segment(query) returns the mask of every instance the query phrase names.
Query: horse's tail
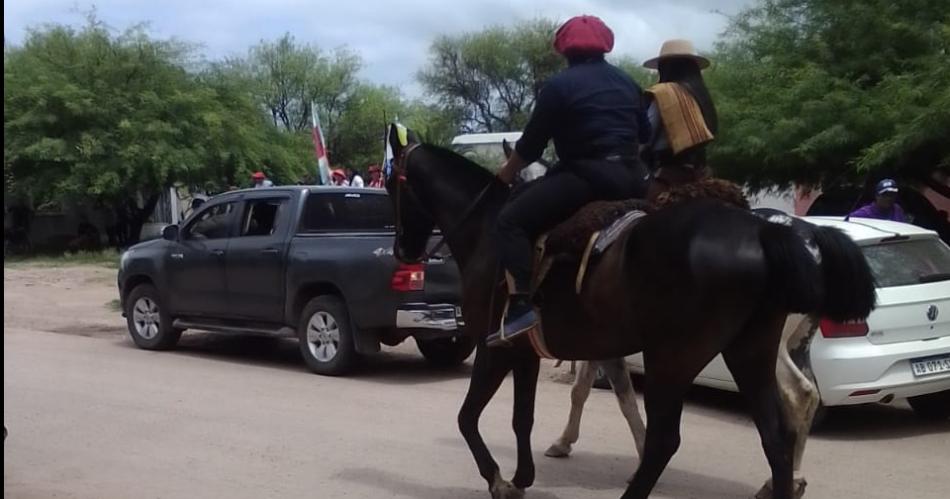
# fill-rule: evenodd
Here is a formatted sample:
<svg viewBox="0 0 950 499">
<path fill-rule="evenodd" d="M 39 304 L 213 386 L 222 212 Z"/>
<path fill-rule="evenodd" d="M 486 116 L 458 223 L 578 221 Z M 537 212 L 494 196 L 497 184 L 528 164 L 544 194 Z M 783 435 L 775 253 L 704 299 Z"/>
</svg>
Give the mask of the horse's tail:
<svg viewBox="0 0 950 499">
<path fill-rule="evenodd" d="M 770 296 L 790 312 L 806 314 L 817 311 L 820 307 L 824 293 L 821 268 L 807 248 L 804 241 L 791 226 L 775 223 L 765 223 L 760 230 L 759 237 L 768 266 L 769 290 Z"/>
<path fill-rule="evenodd" d="M 789 312 L 808 314 L 814 313 L 838 321 L 866 318 L 874 308 L 876 300 L 875 280 L 861 250 L 849 237 L 836 228 L 812 226 L 808 228 L 818 254 L 813 255 L 802 238 L 791 226 L 767 222 L 760 231 L 760 239 L 769 268 L 770 290 Z"/>
<path fill-rule="evenodd" d="M 838 321 L 865 319 L 876 306 L 876 283 L 871 270 L 859 246 L 840 230 L 830 227 L 814 227 L 812 230 L 814 241 L 820 251 L 821 259 L 821 269 L 824 286 L 824 296 L 820 310 L 822 316 Z"/>
</svg>

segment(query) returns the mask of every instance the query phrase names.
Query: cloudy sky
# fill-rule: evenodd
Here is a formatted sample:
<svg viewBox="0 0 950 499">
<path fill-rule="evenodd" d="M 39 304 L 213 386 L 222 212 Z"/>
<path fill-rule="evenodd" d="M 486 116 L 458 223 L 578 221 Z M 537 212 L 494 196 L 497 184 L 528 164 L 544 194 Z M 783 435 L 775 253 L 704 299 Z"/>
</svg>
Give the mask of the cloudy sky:
<svg viewBox="0 0 950 499">
<path fill-rule="evenodd" d="M 413 75 L 426 63 L 428 45 L 438 34 L 471 31 L 493 24 L 507 24 L 540 16 L 563 20 L 578 14 L 594 14 L 604 19 L 616 34 L 616 52 L 628 54 L 639 60 L 651 57 L 665 38 L 690 37 L 700 50 L 709 49 L 726 24 L 727 17 L 754 0 L 387 0 L 98 0 L 94 2 L 70 0 L 4 0 L 4 35 L 7 42 L 17 43 L 22 40 L 28 28 L 48 23 L 81 24 L 83 14 L 95 5 L 99 18 L 118 29 L 147 21 L 153 34 L 160 37 L 172 37 L 199 44 L 201 53 L 211 59 L 244 54 L 249 46 L 263 39 L 275 39 L 287 31 L 301 41 L 327 48 L 346 46 L 360 53 L 364 62 L 363 77 L 370 81 L 397 86 L 412 95 L 420 92 Z"/>
</svg>

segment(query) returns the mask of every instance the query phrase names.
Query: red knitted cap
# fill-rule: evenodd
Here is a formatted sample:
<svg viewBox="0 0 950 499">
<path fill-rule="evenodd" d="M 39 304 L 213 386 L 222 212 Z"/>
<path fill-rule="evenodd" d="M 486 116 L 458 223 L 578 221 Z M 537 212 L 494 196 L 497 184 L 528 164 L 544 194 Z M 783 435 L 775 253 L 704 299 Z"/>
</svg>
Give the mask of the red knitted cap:
<svg viewBox="0 0 950 499">
<path fill-rule="evenodd" d="M 563 24 L 556 32 L 554 43 L 555 50 L 562 55 L 595 54 L 603 54 L 611 51 L 614 43 L 614 34 L 599 17 L 584 15 L 574 17 Z"/>
</svg>

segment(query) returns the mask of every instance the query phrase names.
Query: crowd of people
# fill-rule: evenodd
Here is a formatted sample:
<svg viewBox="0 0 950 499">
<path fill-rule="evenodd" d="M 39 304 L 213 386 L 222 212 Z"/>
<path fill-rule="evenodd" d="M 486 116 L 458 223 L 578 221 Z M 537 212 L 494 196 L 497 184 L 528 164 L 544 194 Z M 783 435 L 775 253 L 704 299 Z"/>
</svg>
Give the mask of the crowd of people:
<svg viewBox="0 0 950 499">
<path fill-rule="evenodd" d="M 360 188 L 364 187 L 381 189 L 385 187 L 385 182 L 381 166 L 373 164 L 368 167 L 369 181 L 365 181 L 360 173 L 354 169 L 349 167 L 343 168 L 336 168 L 330 171 L 330 185 L 337 186 L 359 187 Z M 274 184 L 263 171 L 256 171 L 251 176 L 252 188 L 272 187 Z"/>
</svg>

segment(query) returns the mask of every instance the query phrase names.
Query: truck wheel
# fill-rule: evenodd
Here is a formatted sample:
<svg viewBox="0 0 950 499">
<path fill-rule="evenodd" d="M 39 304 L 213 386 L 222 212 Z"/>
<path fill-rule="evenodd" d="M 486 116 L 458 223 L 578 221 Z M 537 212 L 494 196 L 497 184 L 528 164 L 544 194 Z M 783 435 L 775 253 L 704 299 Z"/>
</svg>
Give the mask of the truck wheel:
<svg viewBox="0 0 950 499">
<path fill-rule="evenodd" d="M 925 420 L 938 421 L 942 421 L 950 419 L 950 390 L 944 390 L 944 391 L 908 398 L 908 401 L 917 416 Z"/>
<path fill-rule="evenodd" d="M 471 354 L 475 347 L 475 343 L 474 339 L 467 335 L 444 338 L 416 341 L 418 348 L 427 361 L 434 366 L 442 368 L 454 367 L 459 365 L 465 361 Z"/>
<path fill-rule="evenodd" d="M 165 350 L 173 348 L 180 338 L 183 330 L 172 327 L 172 320 L 161 302 L 156 288 L 150 284 L 140 284 L 133 289 L 126 300 L 126 311 L 127 325 L 131 338 L 139 348 L 151 350 Z"/>
<path fill-rule="evenodd" d="M 298 336 L 301 353 L 308 367 L 317 374 L 336 376 L 344 374 L 354 367 L 358 359 L 353 336 L 353 330 L 343 301 L 335 296 L 326 295 L 313 298 L 303 310 L 298 331 Z"/>
</svg>

